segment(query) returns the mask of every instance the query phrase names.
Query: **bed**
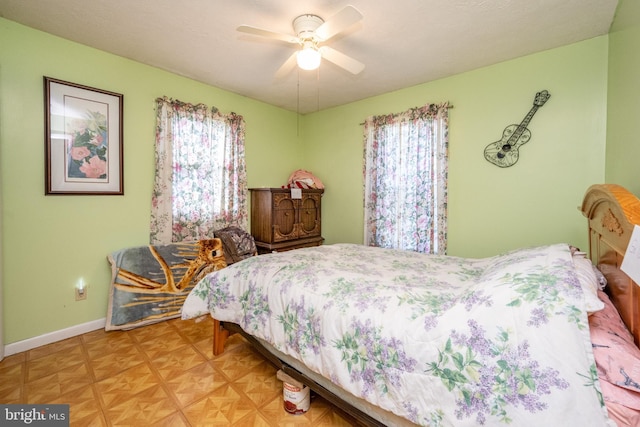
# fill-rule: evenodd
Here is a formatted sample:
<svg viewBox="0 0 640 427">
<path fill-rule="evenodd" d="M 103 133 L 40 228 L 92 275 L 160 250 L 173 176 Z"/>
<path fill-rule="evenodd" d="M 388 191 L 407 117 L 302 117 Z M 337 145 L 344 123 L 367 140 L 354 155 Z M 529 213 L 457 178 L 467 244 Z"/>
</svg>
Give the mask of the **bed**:
<svg viewBox="0 0 640 427">
<path fill-rule="evenodd" d="M 239 332 L 286 374 L 308 385 L 313 391 L 350 413 L 362 425 L 565 425 L 598 426 L 635 422 L 637 392 L 633 380 L 636 359 L 630 357 L 626 370 L 619 369 L 612 347 L 621 354 L 631 353 L 640 340 L 640 304 L 637 286 L 619 270 L 634 224 L 640 223 L 640 200 L 616 185 L 595 185 L 587 190 L 581 209 L 589 223 L 590 260 L 569 245 L 561 243 L 521 249 L 482 259 L 435 256 L 348 244 L 329 245 L 249 258 L 212 274 L 195 286 L 182 308 L 183 319 L 210 314 L 214 319 L 214 353 L 219 354 L 229 333 Z M 628 327 L 612 335 L 609 317 Z M 614 343 L 604 342 L 612 336 L 619 340 Z M 628 341 L 618 339 L 626 333 Z"/>
</svg>

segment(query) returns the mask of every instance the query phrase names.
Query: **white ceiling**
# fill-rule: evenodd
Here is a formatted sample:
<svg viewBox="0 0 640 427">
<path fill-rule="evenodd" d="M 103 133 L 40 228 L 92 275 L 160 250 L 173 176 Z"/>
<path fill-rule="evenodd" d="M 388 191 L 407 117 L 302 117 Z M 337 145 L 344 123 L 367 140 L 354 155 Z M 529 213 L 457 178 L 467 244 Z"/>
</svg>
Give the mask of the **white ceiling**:
<svg viewBox="0 0 640 427">
<path fill-rule="evenodd" d="M 384 2 L 380 0 L 93 0 L 0 0 L 0 16 L 48 33 L 182 75 L 207 84 L 293 111 L 309 113 L 452 75 L 503 61 L 606 34 L 613 20 L 618 0 L 396 0 Z M 318 71 L 295 71 L 283 78 L 275 79 L 274 75 L 296 46 L 236 32 L 236 27 L 244 24 L 293 35 L 292 20 L 302 14 L 315 14 L 327 19 L 350 3 L 364 15 L 363 20 L 332 39 L 328 45 L 366 64 L 364 71 L 354 76 L 324 60 Z"/>
</svg>

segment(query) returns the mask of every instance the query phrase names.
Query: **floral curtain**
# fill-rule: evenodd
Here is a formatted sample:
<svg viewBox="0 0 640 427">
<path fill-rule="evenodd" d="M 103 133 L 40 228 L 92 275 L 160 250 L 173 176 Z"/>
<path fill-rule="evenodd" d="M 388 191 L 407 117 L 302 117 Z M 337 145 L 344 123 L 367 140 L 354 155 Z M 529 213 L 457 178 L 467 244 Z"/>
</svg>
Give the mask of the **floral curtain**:
<svg viewBox="0 0 640 427">
<path fill-rule="evenodd" d="M 210 109 L 203 104 L 193 105 L 164 97 L 157 99 L 156 152 L 156 170 L 152 200 L 150 244 L 163 244 L 182 241 L 192 241 L 211 237 L 214 230 L 234 225 L 246 230 L 248 225 L 246 174 L 244 147 L 245 126 L 243 117 L 234 113 L 223 115 L 214 107 Z"/>
<path fill-rule="evenodd" d="M 434 254 L 446 254 L 447 234 L 448 126 L 448 103 L 427 105 L 396 114 L 369 117 L 365 122 L 364 176 L 365 196 L 364 240 L 366 245 L 401 249 Z"/>
</svg>

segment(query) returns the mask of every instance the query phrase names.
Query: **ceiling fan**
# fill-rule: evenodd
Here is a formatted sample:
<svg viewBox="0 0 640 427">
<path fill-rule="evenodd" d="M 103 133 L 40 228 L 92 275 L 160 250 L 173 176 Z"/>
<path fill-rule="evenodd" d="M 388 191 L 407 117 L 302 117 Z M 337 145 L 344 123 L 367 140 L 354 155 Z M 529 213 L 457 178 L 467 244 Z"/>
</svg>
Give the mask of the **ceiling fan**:
<svg viewBox="0 0 640 427">
<path fill-rule="evenodd" d="M 348 5 L 330 18 L 325 21 L 319 16 L 311 14 L 304 14 L 295 18 L 292 24 L 295 35 L 284 34 L 246 25 L 239 26 L 236 30 L 241 32 L 273 39 L 299 45 L 300 49 L 292 54 L 276 73 L 276 79 L 285 76 L 297 65 L 302 69 L 311 70 L 318 68 L 323 58 L 354 74 L 360 73 L 364 68 L 364 64 L 324 44 L 331 38 L 350 27 L 362 19 L 363 15 L 352 6 Z"/>
</svg>

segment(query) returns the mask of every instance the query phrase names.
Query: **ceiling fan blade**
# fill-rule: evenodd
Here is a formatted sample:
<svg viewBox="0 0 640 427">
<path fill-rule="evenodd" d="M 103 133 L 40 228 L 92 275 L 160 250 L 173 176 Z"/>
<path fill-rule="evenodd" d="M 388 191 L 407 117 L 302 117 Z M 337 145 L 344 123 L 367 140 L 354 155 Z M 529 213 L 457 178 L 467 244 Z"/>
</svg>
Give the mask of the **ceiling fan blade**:
<svg viewBox="0 0 640 427">
<path fill-rule="evenodd" d="M 334 49 L 327 46 L 322 46 L 319 50 L 323 58 L 348 71 L 354 74 L 359 74 L 365 67 L 365 65 L 358 61 Z"/>
<path fill-rule="evenodd" d="M 363 15 L 351 5 L 347 5 L 346 7 L 328 19 L 316 29 L 316 34 L 321 41 L 325 41 L 337 34 L 345 30 L 362 19 Z"/>
<path fill-rule="evenodd" d="M 282 78 L 289 74 L 297 65 L 297 50 L 288 58 L 278 70 L 275 75 L 276 79 Z"/>
<path fill-rule="evenodd" d="M 246 25 L 242 25 L 237 27 L 237 31 L 253 35 L 284 41 L 290 43 L 299 43 L 298 37 L 291 35 L 280 33 L 262 29 L 255 27 Z"/>
</svg>

